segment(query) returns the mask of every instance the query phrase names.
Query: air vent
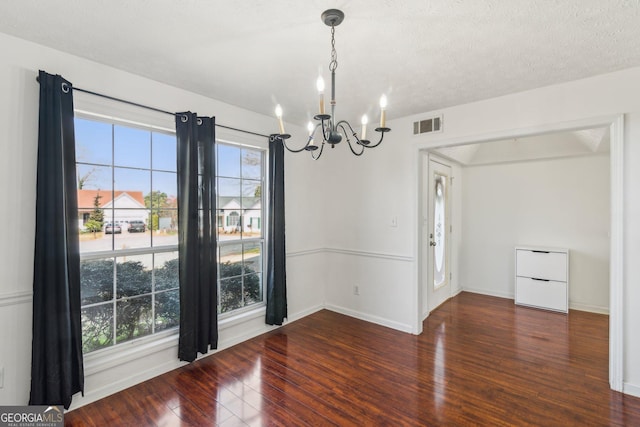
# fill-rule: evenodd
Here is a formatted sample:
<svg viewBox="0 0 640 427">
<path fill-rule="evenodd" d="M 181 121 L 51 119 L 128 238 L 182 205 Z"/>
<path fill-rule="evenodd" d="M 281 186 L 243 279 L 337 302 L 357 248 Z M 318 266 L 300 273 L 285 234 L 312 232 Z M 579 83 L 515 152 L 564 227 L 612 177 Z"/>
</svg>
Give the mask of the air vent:
<svg viewBox="0 0 640 427">
<path fill-rule="evenodd" d="M 414 122 L 413 127 L 413 131 L 414 135 L 426 133 L 438 132 L 442 131 L 442 116 L 438 116 L 416 122 Z"/>
</svg>

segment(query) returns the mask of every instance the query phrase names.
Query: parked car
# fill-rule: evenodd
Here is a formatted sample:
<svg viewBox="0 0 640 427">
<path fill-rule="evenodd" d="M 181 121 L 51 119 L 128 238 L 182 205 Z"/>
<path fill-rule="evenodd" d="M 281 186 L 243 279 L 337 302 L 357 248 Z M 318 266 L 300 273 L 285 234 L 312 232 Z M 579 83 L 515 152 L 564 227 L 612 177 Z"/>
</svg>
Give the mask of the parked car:
<svg viewBox="0 0 640 427">
<path fill-rule="evenodd" d="M 121 225 L 112 223 L 107 223 L 105 226 L 105 231 L 104 229 L 105 234 L 120 234 L 122 231 Z"/>
<path fill-rule="evenodd" d="M 144 222 L 140 220 L 134 220 L 129 222 L 129 226 L 128 231 L 129 233 L 138 232 L 145 232 L 146 230 L 146 226 Z"/>
</svg>

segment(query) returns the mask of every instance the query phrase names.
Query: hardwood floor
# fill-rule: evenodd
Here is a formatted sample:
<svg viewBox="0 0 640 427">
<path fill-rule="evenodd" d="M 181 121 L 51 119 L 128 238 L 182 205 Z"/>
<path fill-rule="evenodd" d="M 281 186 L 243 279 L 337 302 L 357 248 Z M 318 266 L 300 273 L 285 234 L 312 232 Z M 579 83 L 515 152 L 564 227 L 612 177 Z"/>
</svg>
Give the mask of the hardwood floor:
<svg viewBox="0 0 640 427">
<path fill-rule="evenodd" d="M 424 323 L 424 333 L 420 336 L 410 335 L 328 311 L 323 311 L 66 414 L 65 424 L 71 426 L 136 426 L 211 425 L 350 426 L 522 425 L 553 426 L 640 425 L 640 399 L 610 391 L 608 384 L 608 316 L 576 311 L 568 315 L 514 306 L 513 301 L 467 293 L 461 293 L 434 311 Z"/>
</svg>

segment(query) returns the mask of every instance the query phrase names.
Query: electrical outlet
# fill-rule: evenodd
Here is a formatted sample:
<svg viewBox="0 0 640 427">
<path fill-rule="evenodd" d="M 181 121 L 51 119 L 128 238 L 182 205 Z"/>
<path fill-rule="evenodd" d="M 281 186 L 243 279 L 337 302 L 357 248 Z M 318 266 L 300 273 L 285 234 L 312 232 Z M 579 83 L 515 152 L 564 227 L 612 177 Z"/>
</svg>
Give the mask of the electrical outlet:
<svg viewBox="0 0 640 427">
<path fill-rule="evenodd" d="M 358 285 L 354 285 L 353 290 L 354 295 L 359 295 L 359 287 Z"/>
<path fill-rule="evenodd" d="M 398 217 L 396 216 L 392 216 L 389 223 L 390 227 L 395 228 L 399 227 L 398 226 Z"/>
</svg>

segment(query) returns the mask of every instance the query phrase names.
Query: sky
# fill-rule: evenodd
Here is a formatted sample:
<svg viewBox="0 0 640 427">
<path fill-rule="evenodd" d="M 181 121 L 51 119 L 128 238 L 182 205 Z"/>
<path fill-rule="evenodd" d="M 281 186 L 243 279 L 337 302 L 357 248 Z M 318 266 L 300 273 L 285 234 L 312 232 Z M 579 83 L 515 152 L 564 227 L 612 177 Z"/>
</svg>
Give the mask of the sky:
<svg viewBox="0 0 640 427">
<path fill-rule="evenodd" d="M 79 177 L 88 177 L 83 187 L 85 189 L 140 191 L 146 196 L 151 190 L 163 192 L 170 196 L 177 196 L 176 169 L 176 137 L 172 134 L 129 127 L 80 118 L 75 118 L 75 125 L 77 173 Z M 225 144 L 217 144 L 217 174 L 219 178 L 217 186 L 218 195 L 228 197 L 253 197 L 257 187 L 261 185 L 262 156 L 259 151 Z"/>
</svg>

